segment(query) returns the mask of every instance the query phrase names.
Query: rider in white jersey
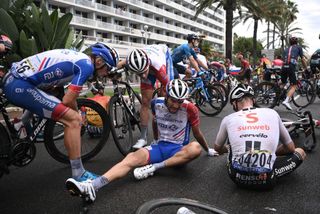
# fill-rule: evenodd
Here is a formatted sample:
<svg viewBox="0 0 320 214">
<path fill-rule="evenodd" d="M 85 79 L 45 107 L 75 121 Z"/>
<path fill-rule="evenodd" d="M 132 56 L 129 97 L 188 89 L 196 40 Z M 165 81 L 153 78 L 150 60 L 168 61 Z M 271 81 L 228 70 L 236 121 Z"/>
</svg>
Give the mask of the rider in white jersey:
<svg viewBox="0 0 320 214">
<path fill-rule="evenodd" d="M 296 148 L 287 130 L 284 126 L 278 113 L 272 109 L 262 108 L 253 108 L 254 101 L 253 98 L 254 92 L 251 86 L 240 84 L 233 89 L 230 95 L 230 101 L 233 107 L 236 112 L 225 117 L 221 123 L 219 131 L 213 148 L 220 153 L 227 152 L 227 148 L 224 145 L 227 139 L 229 144 L 228 171 L 229 175 L 236 184 L 242 187 L 248 187 L 256 189 L 272 188 L 275 183 L 275 179 L 287 174 L 296 169 L 304 160 L 306 155 L 303 149 Z M 277 156 L 283 155 L 283 158 Z"/>
<path fill-rule="evenodd" d="M 61 49 L 48 51 L 31 56 L 13 64 L 10 70 L 3 79 L 4 85 L 4 92 L 10 103 L 28 110 L 40 116 L 58 121 L 64 124 L 64 143 L 68 153 L 72 170 L 72 177 L 80 181 L 94 178 L 97 176 L 85 170 L 82 164 L 81 157 L 81 139 L 80 134 L 82 118 L 78 113 L 76 100 L 82 87 L 86 80 L 96 72 L 96 76 L 106 76 L 111 69 L 117 65 L 118 59 L 118 55 L 115 50 L 101 43 L 97 43 L 89 47 L 86 54 L 66 49 Z M 48 93 L 69 82 L 72 81 L 67 91 L 61 100 Z"/>
<path fill-rule="evenodd" d="M 187 101 L 189 90 L 187 84 L 181 80 L 177 79 L 169 82 L 167 86 L 166 98 L 158 98 L 152 101 L 152 108 L 154 116 L 153 124 L 154 134 L 157 143 L 128 154 L 123 160 L 114 166 L 102 176 L 89 182 L 79 182 L 71 178 L 67 180 L 66 185 L 67 189 L 74 195 L 86 196 L 94 201 L 96 197 L 96 191 L 110 182 L 125 176 L 132 168 L 139 167 L 134 170 L 134 175 L 136 179 L 143 179 L 153 175 L 155 171 L 161 168 L 185 164 L 198 157 L 201 153 L 201 146 L 207 151 L 210 156 L 215 155 L 215 151 L 209 148 L 203 135 L 199 127 L 199 114 L 198 110 L 193 103 Z M 198 141 L 189 142 L 189 132 L 191 126 L 194 136 Z"/>
<path fill-rule="evenodd" d="M 147 130 L 149 118 L 149 112 L 150 104 L 152 97 L 156 80 L 160 82 L 163 87 L 161 92 L 163 96 L 165 92 L 165 87 L 169 81 L 174 78 L 174 74 L 173 70 L 171 56 L 168 47 L 163 44 L 158 45 L 148 45 L 141 49 L 135 49 L 129 54 L 127 58 L 119 63 L 118 67 L 126 66 L 129 69 L 134 73 L 141 77 L 141 82 L 140 86 L 142 98 L 142 105 L 140 111 L 141 130 L 141 134 L 137 142 L 132 148 L 138 149 L 146 145 L 147 145 Z"/>
</svg>

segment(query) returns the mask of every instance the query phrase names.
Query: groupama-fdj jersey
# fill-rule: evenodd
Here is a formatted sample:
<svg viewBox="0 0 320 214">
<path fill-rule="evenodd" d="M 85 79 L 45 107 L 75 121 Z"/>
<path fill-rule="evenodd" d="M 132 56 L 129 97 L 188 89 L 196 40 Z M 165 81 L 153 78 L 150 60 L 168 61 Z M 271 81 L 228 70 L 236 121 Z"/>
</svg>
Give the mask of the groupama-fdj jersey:
<svg viewBox="0 0 320 214">
<path fill-rule="evenodd" d="M 151 105 L 152 112 L 155 118 L 158 131 L 159 135 L 158 144 L 147 147 L 145 148 L 149 150 L 149 163 L 155 163 L 160 162 L 167 159 L 171 157 L 176 153 L 180 151 L 184 145 L 188 144 L 190 139 L 190 127 L 199 125 L 200 121 L 199 116 L 199 112 L 196 106 L 192 103 L 186 100 L 182 103 L 179 110 L 175 113 L 170 113 L 165 103 L 165 98 L 161 97 L 156 99 L 152 100 Z"/>
<path fill-rule="evenodd" d="M 174 74 L 173 69 L 171 56 L 168 47 L 165 45 L 149 45 L 143 48 L 143 49 L 147 54 L 150 61 L 150 70 L 147 79 L 141 79 L 141 88 L 144 89 L 153 89 L 156 80 L 159 80 L 161 84 L 165 86 L 168 82 L 174 78 Z"/>
<path fill-rule="evenodd" d="M 9 101 L 13 104 L 29 110 L 34 113 L 38 114 L 39 116 L 48 118 L 59 119 L 67 109 L 64 105 L 62 105 L 60 100 L 55 97 L 51 96 L 43 91 L 57 86 L 61 86 L 67 83 L 72 82 L 68 89 L 78 92 L 82 89 L 82 86 L 85 82 L 93 73 L 94 68 L 89 57 L 82 53 L 66 49 L 57 49 L 48 51 L 31 56 L 13 64 L 10 70 L 4 80 L 4 91 Z"/>
</svg>

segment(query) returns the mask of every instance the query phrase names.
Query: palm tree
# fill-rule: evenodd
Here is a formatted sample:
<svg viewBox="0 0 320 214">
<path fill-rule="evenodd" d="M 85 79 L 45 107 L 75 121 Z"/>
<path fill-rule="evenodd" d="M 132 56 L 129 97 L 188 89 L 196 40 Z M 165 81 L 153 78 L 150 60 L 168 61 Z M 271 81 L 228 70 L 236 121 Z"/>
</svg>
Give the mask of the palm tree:
<svg viewBox="0 0 320 214">
<path fill-rule="evenodd" d="M 233 21 L 233 12 L 237 9 L 241 10 L 241 5 L 244 0 L 194 0 L 197 2 L 196 7 L 196 12 L 195 17 L 196 17 L 203 11 L 207 8 L 211 7 L 213 4 L 217 4 L 216 9 L 221 8 L 223 8 L 226 12 L 226 32 L 225 36 L 226 52 L 226 57 L 232 60 L 232 39 L 233 33 L 232 35 Z"/>
</svg>

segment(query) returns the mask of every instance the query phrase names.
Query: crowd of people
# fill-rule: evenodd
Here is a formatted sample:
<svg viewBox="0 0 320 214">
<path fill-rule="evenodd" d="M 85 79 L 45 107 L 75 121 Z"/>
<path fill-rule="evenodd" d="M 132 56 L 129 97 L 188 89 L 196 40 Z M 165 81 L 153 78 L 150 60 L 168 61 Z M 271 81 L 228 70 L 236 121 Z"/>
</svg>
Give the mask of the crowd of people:
<svg viewBox="0 0 320 214">
<path fill-rule="evenodd" d="M 139 180 L 153 175 L 156 170 L 166 167 L 186 164 L 200 156 L 202 149 L 210 156 L 215 156 L 219 154 L 228 153 L 228 172 L 231 179 L 240 187 L 259 189 L 269 189 L 274 187 L 277 179 L 292 172 L 302 163 L 306 156 L 304 149 L 296 148 L 278 113 L 271 109 L 254 107 L 254 91 L 250 85 L 250 81 L 252 69 L 249 63 L 240 52 L 236 56 L 242 66 L 238 76 L 241 83 L 232 89 L 230 93 L 230 102 L 235 112 L 225 117 L 222 121 L 215 140 L 210 139 L 209 143 L 201 131 L 200 124 L 199 112 L 195 104 L 188 100 L 189 90 L 188 84 L 179 77 L 180 73 L 189 78 L 204 69 L 215 67 L 218 71 L 218 80 L 222 80 L 228 73 L 231 66 L 230 58 L 222 61 L 208 63 L 201 55 L 198 47 L 200 39 L 196 34 L 189 34 L 187 38 L 187 42 L 174 49 L 172 55 L 166 45 L 148 45 L 143 48 L 134 49 L 121 61 L 115 49 L 103 43 L 97 43 L 90 46 L 82 52 L 64 49 L 46 51 L 26 58 L 12 64 L 11 68 L 3 77 L 3 90 L 8 100 L 14 105 L 24 108 L 42 117 L 49 118 L 64 124 L 64 143 L 69 155 L 72 177 L 66 180 L 66 187 L 71 194 L 88 197 L 93 202 L 96 198 L 96 193 L 99 189 L 113 181 L 122 178 L 132 170 L 135 178 Z M 86 170 L 81 162 L 81 143 L 80 132 L 82 119 L 77 110 L 76 100 L 85 82 L 93 76 L 100 77 L 108 77 L 110 71 L 116 68 L 125 68 L 139 76 L 141 80 L 140 86 L 142 99 L 140 115 L 141 123 L 141 133 L 137 142 L 133 147 L 137 150 L 128 154 L 124 159 L 100 176 Z M 303 68 L 307 68 L 301 47 L 297 43 L 296 37 L 290 37 L 290 45 L 284 52 L 284 58 L 278 57 L 272 62 L 263 55 L 259 65 L 263 70 L 265 80 L 269 69 L 277 66 L 282 69 L 282 82 L 286 83 L 288 77 L 291 84 L 287 97 L 283 104 L 290 110 L 289 102 L 296 85 L 295 72 L 298 60 L 301 56 Z M 71 82 L 65 94 L 61 100 L 47 93 L 53 88 Z M 12 43 L 7 36 L 1 36 L 0 41 L 0 52 L 5 54 L 12 49 Z M 162 97 L 151 99 L 156 80 L 160 81 L 162 85 Z M 150 145 L 147 141 L 150 108 L 152 113 L 152 127 L 154 142 Z M 195 140 L 190 142 L 190 133 L 191 129 Z M 183 61 L 188 62 L 189 66 L 184 66 Z M 253 130 L 251 126 L 260 127 Z"/>
</svg>

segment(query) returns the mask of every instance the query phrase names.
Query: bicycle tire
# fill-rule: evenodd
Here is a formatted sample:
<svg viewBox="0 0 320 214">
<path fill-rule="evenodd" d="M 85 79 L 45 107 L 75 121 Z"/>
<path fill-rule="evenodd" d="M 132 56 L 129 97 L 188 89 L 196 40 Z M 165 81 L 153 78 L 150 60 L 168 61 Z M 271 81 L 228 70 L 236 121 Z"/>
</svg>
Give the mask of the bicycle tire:
<svg viewBox="0 0 320 214">
<path fill-rule="evenodd" d="M 224 106 L 228 103 L 228 91 L 226 87 L 222 84 L 217 82 L 211 84 L 218 89 L 222 95 L 223 96 Z"/>
<path fill-rule="evenodd" d="M 277 103 L 278 103 L 279 97 L 279 92 L 278 87 L 276 84 L 269 82 L 265 82 L 267 81 L 259 83 L 254 89 L 255 95 L 255 106 L 257 107 L 274 108 Z"/>
<path fill-rule="evenodd" d="M 313 85 L 307 80 L 300 80 L 300 85 L 299 83 L 294 93 L 292 98 L 293 104 L 297 107 L 304 108 L 311 104 L 315 97 Z"/>
<path fill-rule="evenodd" d="M 77 99 L 78 109 L 79 109 L 88 108 L 96 112 L 96 113 L 100 118 L 103 124 L 102 131 L 95 139 L 90 136 L 87 128 L 90 124 L 85 122 L 81 129 L 81 158 L 83 162 L 87 161 L 94 157 L 101 151 L 108 139 L 110 131 L 110 126 L 109 117 L 107 113 L 103 107 L 95 101 L 83 98 Z M 66 150 L 63 144 L 63 139 L 55 139 L 55 126 L 56 122 L 52 120 L 49 120 L 46 125 L 44 131 L 45 147 L 47 151 L 50 155 L 52 157 L 59 162 L 69 164 L 69 158 Z M 83 138 L 89 138 L 86 140 Z"/>
<path fill-rule="evenodd" d="M 8 173 L 8 168 L 7 168 L 11 158 L 11 140 L 9 135 L 5 127 L 5 126 L 0 123 L 0 140 L 1 138 L 0 145 L 0 178 L 2 177 L 4 173 Z"/>
<path fill-rule="evenodd" d="M 219 208 L 213 206 L 202 202 L 185 198 L 159 198 L 161 199 L 156 199 L 148 201 L 143 204 L 139 207 L 138 208 L 135 213 L 138 214 L 148 214 L 155 210 L 155 209 L 166 206 L 178 205 L 195 207 L 200 209 L 204 211 L 210 211 L 211 213 L 220 214 L 226 214 L 228 213 L 224 211 Z"/>
<path fill-rule="evenodd" d="M 115 143 L 117 147 L 121 154 L 125 156 L 129 153 L 133 151 L 132 147 L 138 138 L 140 134 L 140 120 L 136 123 L 131 117 L 128 113 L 118 96 L 112 96 L 109 103 L 110 126 L 111 132 Z M 134 97 L 134 101 L 133 112 L 139 119 L 140 117 L 141 97 L 135 92 L 131 89 L 132 94 L 135 98 Z M 136 98 L 139 103 L 140 107 L 136 105 Z"/>
<path fill-rule="evenodd" d="M 208 85 L 204 88 L 206 89 L 208 93 L 208 97 L 209 101 L 206 101 L 206 99 L 204 95 L 203 94 L 203 90 L 201 89 L 198 90 L 195 95 L 195 101 L 196 105 L 200 111 L 204 114 L 208 116 L 214 116 L 219 114 L 222 110 L 224 106 L 223 99 L 223 97 L 218 89 L 211 85 Z M 208 112 L 210 111 L 207 109 L 213 110 L 212 112 Z M 209 105 L 208 107 L 210 108 L 206 109 L 207 105 Z"/>
</svg>

